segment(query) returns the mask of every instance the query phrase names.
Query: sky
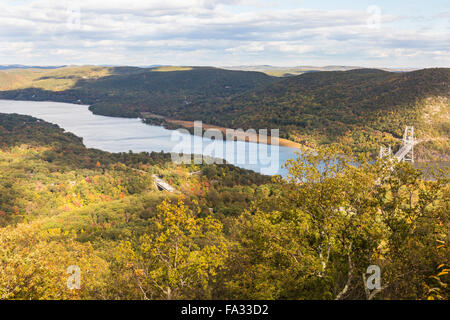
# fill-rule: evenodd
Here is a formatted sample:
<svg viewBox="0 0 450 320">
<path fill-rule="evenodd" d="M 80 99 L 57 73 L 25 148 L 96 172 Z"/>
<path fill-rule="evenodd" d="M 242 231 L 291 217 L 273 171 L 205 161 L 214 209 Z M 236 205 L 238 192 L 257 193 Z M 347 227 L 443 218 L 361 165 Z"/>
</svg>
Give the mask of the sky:
<svg viewBox="0 0 450 320">
<path fill-rule="evenodd" d="M 100 0 L 55 1 L 51 0 L 0 0 L 0 65 L 11 64 L 38 65 L 133 65 L 138 66 L 161 65 L 200 65 L 223 66 L 260 65 L 289 66 L 319 66 L 336 65 L 395 68 L 450 67 L 450 0 L 375 0 L 369 1 L 327 0 Z"/>
</svg>

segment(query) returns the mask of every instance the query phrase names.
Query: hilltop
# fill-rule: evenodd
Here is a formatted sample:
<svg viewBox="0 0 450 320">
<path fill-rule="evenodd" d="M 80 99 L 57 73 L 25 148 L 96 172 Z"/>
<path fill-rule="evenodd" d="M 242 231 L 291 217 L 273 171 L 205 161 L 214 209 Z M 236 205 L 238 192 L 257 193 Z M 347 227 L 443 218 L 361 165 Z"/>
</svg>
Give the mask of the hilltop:
<svg viewBox="0 0 450 320">
<path fill-rule="evenodd" d="M 348 71 L 358 69 L 365 69 L 360 66 L 343 66 L 333 65 L 320 67 L 316 66 L 302 66 L 282 67 L 267 65 L 257 65 L 249 66 L 236 66 L 222 67 L 225 69 L 233 70 L 252 71 L 256 71 L 265 73 L 271 76 L 285 77 L 292 76 L 300 75 L 306 73 L 314 72 L 331 71 Z M 402 68 L 381 68 L 381 70 L 392 72 L 405 72 L 412 71 L 418 69 Z"/>
</svg>

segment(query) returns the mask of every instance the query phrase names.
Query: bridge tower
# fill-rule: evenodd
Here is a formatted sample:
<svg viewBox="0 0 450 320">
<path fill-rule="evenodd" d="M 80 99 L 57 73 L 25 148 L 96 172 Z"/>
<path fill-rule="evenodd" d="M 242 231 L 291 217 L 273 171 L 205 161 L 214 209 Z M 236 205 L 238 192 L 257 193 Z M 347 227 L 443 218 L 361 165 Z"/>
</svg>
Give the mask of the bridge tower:
<svg viewBox="0 0 450 320">
<path fill-rule="evenodd" d="M 391 146 L 388 147 L 380 146 L 379 158 L 383 158 L 392 156 L 392 151 Z"/>
<path fill-rule="evenodd" d="M 405 146 L 410 146 L 409 150 L 403 158 L 403 161 L 408 161 L 412 163 L 414 163 L 414 145 L 416 142 L 414 135 L 414 127 L 412 126 L 406 126 L 404 133 L 402 146 L 407 147 Z"/>
</svg>

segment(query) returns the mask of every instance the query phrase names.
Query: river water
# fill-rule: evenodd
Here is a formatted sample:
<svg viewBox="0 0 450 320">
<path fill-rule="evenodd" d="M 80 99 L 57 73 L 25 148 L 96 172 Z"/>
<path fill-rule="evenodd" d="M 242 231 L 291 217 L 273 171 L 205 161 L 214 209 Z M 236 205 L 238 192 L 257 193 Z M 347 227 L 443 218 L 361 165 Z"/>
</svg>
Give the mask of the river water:
<svg viewBox="0 0 450 320">
<path fill-rule="evenodd" d="M 222 159 L 239 167 L 270 175 L 279 174 L 286 177 L 288 171 L 281 167 L 286 160 L 295 158 L 297 149 L 293 148 L 238 141 L 214 140 L 173 130 L 169 130 L 159 126 L 145 124 L 139 119 L 110 117 L 95 115 L 88 110 L 88 106 L 53 102 L 16 101 L 0 100 L 0 113 L 14 113 L 32 116 L 58 125 L 62 128 L 82 138 L 86 147 L 99 149 L 111 152 L 140 152 L 145 151 L 186 153 L 199 154 Z"/>
</svg>

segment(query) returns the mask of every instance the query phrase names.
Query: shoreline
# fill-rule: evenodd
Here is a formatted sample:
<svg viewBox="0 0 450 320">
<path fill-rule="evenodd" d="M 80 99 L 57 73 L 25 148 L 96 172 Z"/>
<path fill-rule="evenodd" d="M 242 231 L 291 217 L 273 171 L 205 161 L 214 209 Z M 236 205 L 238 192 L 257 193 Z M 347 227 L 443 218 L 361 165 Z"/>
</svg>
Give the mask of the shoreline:
<svg viewBox="0 0 450 320">
<path fill-rule="evenodd" d="M 304 148 L 305 146 L 290 140 L 282 138 L 274 138 L 274 139 L 270 136 L 259 138 L 261 137 L 259 134 L 253 135 L 246 134 L 245 132 L 237 132 L 239 133 L 234 135 L 234 138 L 239 141 L 250 142 L 254 142 L 260 144 L 276 145 L 278 141 L 278 146 L 293 148 L 297 149 Z M 154 119 L 167 122 L 166 123 L 174 125 L 179 128 L 184 128 L 189 130 L 194 128 L 194 121 L 179 120 L 167 118 L 159 115 L 143 112 L 141 116 L 143 120 L 150 120 Z M 227 130 L 237 130 L 235 129 L 227 128 L 219 126 L 202 123 L 202 129 L 205 130 L 211 129 L 220 131 L 225 135 Z"/>
<path fill-rule="evenodd" d="M 279 147 L 280 146 L 294 148 L 299 149 L 303 146 L 298 143 L 282 138 L 274 138 L 273 140 L 271 136 L 263 137 L 264 139 L 267 138 L 267 141 L 260 141 L 260 134 L 253 135 L 249 135 L 244 132 L 240 132 L 239 134 L 235 134 L 235 138 L 239 141 L 249 142 L 253 142 L 265 144 L 272 145 L 276 144 L 277 139 Z M 194 128 L 194 121 L 177 120 L 171 119 L 166 119 L 166 121 L 170 123 L 179 125 L 184 128 L 189 129 Z M 210 129 L 219 130 L 225 135 L 227 130 L 236 130 L 234 129 L 228 128 L 212 125 L 206 124 L 202 124 L 203 128 L 207 130 Z"/>
</svg>

